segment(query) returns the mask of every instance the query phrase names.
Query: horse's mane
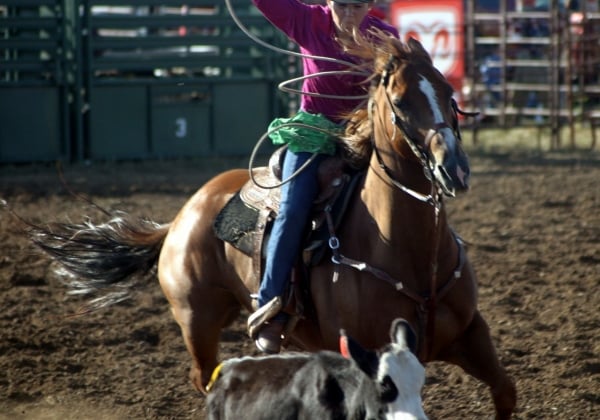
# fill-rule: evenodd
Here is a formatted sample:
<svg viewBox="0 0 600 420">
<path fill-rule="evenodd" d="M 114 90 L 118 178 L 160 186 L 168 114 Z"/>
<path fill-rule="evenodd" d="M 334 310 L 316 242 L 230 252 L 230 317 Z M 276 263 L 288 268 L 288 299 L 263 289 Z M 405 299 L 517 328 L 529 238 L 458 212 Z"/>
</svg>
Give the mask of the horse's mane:
<svg viewBox="0 0 600 420">
<path fill-rule="evenodd" d="M 425 49 L 416 41 L 412 39 L 405 43 L 390 34 L 379 29 L 371 29 L 365 37 L 356 32 L 352 44 L 348 43 L 343 44 L 345 52 L 361 59 L 364 63 L 362 67 L 366 73 L 372 73 L 369 78 L 370 84 L 369 96 L 373 95 L 385 72 L 392 73 L 409 62 L 416 63 L 421 62 L 431 66 L 433 61 Z M 360 166 L 366 162 L 370 156 L 372 150 L 371 137 L 373 128 L 369 118 L 368 101 L 362 107 L 344 116 L 347 121 L 345 131 L 341 139 L 348 159 L 356 165 Z"/>
</svg>

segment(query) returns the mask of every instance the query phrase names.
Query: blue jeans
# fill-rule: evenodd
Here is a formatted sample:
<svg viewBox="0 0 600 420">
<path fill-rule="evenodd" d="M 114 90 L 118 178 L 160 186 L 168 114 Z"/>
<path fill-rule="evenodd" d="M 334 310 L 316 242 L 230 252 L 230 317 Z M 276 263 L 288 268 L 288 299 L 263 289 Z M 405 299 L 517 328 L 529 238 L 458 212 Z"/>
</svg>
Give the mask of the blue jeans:
<svg viewBox="0 0 600 420">
<path fill-rule="evenodd" d="M 289 281 L 293 267 L 302 246 L 313 203 L 319 193 L 318 178 L 318 170 L 319 164 L 327 155 L 320 154 L 296 177 L 282 186 L 279 212 L 274 222 L 267 247 L 266 266 L 258 294 L 258 303 L 261 307 L 277 296 L 282 296 Z M 287 149 L 282 168 L 282 180 L 286 180 L 314 154 L 306 152 L 294 153 Z"/>
</svg>

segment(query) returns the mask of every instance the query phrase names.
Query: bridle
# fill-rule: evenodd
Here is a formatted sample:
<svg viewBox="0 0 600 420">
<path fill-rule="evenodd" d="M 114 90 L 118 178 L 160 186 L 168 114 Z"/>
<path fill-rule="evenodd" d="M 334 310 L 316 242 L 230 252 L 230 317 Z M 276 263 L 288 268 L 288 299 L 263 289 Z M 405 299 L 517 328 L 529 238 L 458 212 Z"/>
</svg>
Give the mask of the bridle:
<svg viewBox="0 0 600 420">
<path fill-rule="evenodd" d="M 371 126 L 371 139 L 373 151 L 377 159 L 378 165 L 382 170 L 386 176 L 389 183 L 414 198 L 426 203 L 433 204 L 436 200 L 435 195 L 431 193 L 428 195 L 423 194 L 403 184 L 395 178 L 392 171 L 385 163 L 379 149 L 374 140 L 374 114 L 373 109 L 375 105 L 375 101 L 371 98 L 368 105 L 368 113 Z M 417 158 L 424 170 L 425 176 L 431 183 L 433 191 L 435 184 L 435 179 L 428 155 L 413 139 L 409 134 L 404 122 L 395 111 L 388 94 L 386 93 L 386 98 L 389 104 L 391 111 L 391 119 L 394 129 L 394 131 L 388 139 L 390 142 L 396 135 L 395 130 L 399 128 L 407 143 L 414 154 Z M 432 138 L 437 131 L 431 134 Z M 440 127 L 438 130 L 444 127 Z"/>
<path fill-rule="evenodd" d="M 372 146 L 379 165 L 391 185 L 419 201 L 432 205 L 434 209 L 434 216 L 433 243 L 431 256 L 430 291 L 428 295 L 419 294 L 405 288 L 402 283 L 384 271 L 366 263 L 349 258 L 341 254 L 339 240 L 335 234 L 329 207 L 325 209 L 327 222 L 330 234 L 329 245 L 332 252 L 332 262 L 338 266 L 343 264 L 360 271 L 366 271 L 378 278 L 391 284 L 399 291 L 417 303 L 419 322 L 421 326 L 420 330 L 425 330 L 425 336 L 419 334 L 419 348 L 424 350 L 423 360 L 427 360 L 431 354 L 435 327 L 436 306 L 438 301 L 452 288 L 461 275 L 466 258 L 464 249 L 459 238 L 453 233 L 458 249 L 458 262 L 450 278 L 441 287 L 437 287 L 438 268 L 437 261 L 440 241 L 439 220 L 439 214 L 443 205 L 444 188 L 436 178 L 430 157 L 410 134 L 411 130 L 404 120 L 399 116 L 386 89 L 389 79 L 389 74 L 396 58 L 391 56 L 382 74 L 380 85 L 384 90 L 387 103 L 390 109 L 390 117 L 395 131 L 387 138 L 390 142 L 396 137 L 396 129 L 399 129 L 405 140 L 420 163 L 423 167 L 426 178 L 431 182 L 431 192 L 426 195 L 406 186 L 395 178 L 390 168 L 386 165 L 374 140 L 374 109 L 375 101 L 370 97 L 368 107 L 368 114 L 371 126 L 371 136 Z M 471 113 L 463 113 L 453 100 L 452 107 L 456 118 L 452 126 L 445 122 L 437 123 L 428 133 L 423 142 L 426 146 L 440 130 L 448 128 L 452 130 L 458 140 L 460 140 L 457 113 L 467 115 Z M 337 281 L 340 272 L 335 268 L 333 282 Z"/>
<path fill-rule="evenodd" d="M 384 91 L 386 102 L 389 107 L 391 120 L 394 130 L 387 140 L 391 143 L 396 136 L 396 129 L 399 129 L 405 141 L 423 168 L 426 178 L 431 182 L 432 192 L 427 196 L 404 185 L 395 179 L 392 172 L 384 161 L 374 139 L 374 116 L 373 109 L 376 101 L 371 96 L 368 106 L 368 113 L 371 126 L 371 134 L 372 147 L 377 159 L 379 167 L 383 170 L 389 182 L 399 189 L 416 199 L 432 204 L 441 199 L 443 191 L 446 195 L 454 196 L 446 190 L 440 182 L 436 180 L 433 163 L 428 153 L 414 139 L 411 128 L 402 117 L 398 114 L 389 94 L 386 89 L 390 78 L 390 73 L 397 58 L 391 55 L 382 73 L 380 86 Z M 435 124 L 428 132 L 423 141 L 423 145 L 427 147 L 435 136 L 443 129 L 450 129 L 458 141 L 462 141 L 458 121 L 458 114 L 466 116 L 475 116 L 479 114 L 460 110 L 456 101 L 452 99 L 451 104 L 454 115 L 452 126 L 444 121 Z"/>
</svg>

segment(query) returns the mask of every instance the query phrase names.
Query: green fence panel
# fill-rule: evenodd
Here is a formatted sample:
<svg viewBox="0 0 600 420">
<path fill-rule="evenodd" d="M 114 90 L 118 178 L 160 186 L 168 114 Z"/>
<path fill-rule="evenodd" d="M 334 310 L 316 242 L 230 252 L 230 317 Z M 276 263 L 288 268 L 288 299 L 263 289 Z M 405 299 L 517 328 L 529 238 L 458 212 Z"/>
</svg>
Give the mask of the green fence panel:
<svg viewBox="0 0 600 420">
<path fill-rule="evenodd" d="M 0 90 L 0 162 L 14 162 L 43 161 L 53 160 L 63 157 L 66 152 L 62 141 L 60 121 L 60 96 L 58 90 L 52 87 L 10 87 L 2 86 Z"/>
<path fill-rule="evenodd" d="M 143 85 L 125 85 L 121 86 L 104 86 L 94 88 L 90 103 L 89 152 L 89 158 L 93 159 L 112 160 L 147 158 L 150 154 L 148 137 L 147 120 L 148 88 Z"/>
<path fill-rule="evenodd" d="M 88 35 L 80 47 L 86 66 L 82 89 L 86 94 L 84 101 L 89 104 L 90 117 L 84 120 L 90 138 L 84 144 L 85 156 L 93 159 L 108 156 L 108 148 L 113 146 L 108 137 L 121 138 L 122 133 L 128 133 L 127 149 L 119 139 L 111 156 L 115 158 L 136 157 L 187 157 L 248 153 L 277 110 L 281 109 L 274 86 L 284 78 L 289 64 L 288 58 L 257 45 L 234 22 L 222 1 L 213 0 L 165 1 L 133 1 L 87 0 L 83 2 L 82 26 Z M 248 28 L 265 41 L 281 47 L 287 41 L 248 1 L 233 0 L 236 13 Z M 122 98 L 118 90 L 134 84 L 147 87 L 147 103 L 131 102 L 125 111 L 129 118 L 112 119 L 106 114 L 114 110 L 109 103 L 111 96 L 105 96 L 109 86 L 116 98 Z M 148 142 L 144 143 L 138 136 L 148 135 Z"/>
<path fill-rule="evenodd" d="M 199 77 L 221 78 L 238 77 L 271 78 L 279 67 L 273 61 L 281 61 L 283 57 L 267 49 L 260 47 L 243 32 L 232 19 L 223 1 L 213 0 L 169 1 L 124 1 L 88 0 L 84 9 L 84 26 L 90 35 L 86 40 L 85 50 L 90 62 L 89 67 L 93 80 L 97 82 L 132 77 L 152 80 L 156 78 Z M 249 1 L 234 0 L 233 4 L 242 22 L 265 42 L 281 44 L 283 37 L 254 7 Z"/>
<path fill-rule="evenodd" d="M 9 162 L 46 161 L 65 158 L 70 153 L 69 136 L 69 119 L 68 98 L 66 74 L 68 49 L 65 43 L 64 30 L 66 24 L 62 0 L 11 0 L 0 2 L 0 162 Z"/>
<path fill-rule="evenodd" d="M 209 84 L 189 86 L 152 86 L 151 91 L 151 102 L 152 106 L 150 111 L 151 131 L 151 145 L 152 155 L 159 158 L 180 157 L 197 157 L 211 155 L 211 93 Z"/>
<path fill-rule="evenodd" d="M 221 0 L 0 0 L 0 162 L 99 159 L 130 159 L 188 157 L 248 153 L 271 119 L 286 108 L 274 86 L 287 77 L 290 61 L 288 57 L 258 45 L 237 26 Z M 231 0 L 236 13 L 250 31 L 264 41 L 283 48 L 289 42 L 246 0 Z"/>
<path fill-rule="evenodd" d="M 272 93 L 272 85 L 266 82 L 254 81 L 245 81 L 231 82 L 219 82 L 214 85 L 214 148 L 216 153 L 223 155 L 248 155 L 261 136 L 267 129 L 268 124 L 272 118 L 270 104 Z"/>
</svg>

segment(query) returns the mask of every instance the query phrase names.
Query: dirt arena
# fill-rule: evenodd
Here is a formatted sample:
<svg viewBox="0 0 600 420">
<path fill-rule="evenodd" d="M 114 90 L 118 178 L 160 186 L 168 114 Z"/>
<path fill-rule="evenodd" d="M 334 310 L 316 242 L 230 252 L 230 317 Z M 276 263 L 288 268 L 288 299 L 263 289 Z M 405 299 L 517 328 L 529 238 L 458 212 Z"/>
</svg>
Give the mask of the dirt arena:
<svg viewBox="0 0 600 420">
<path fill-rule="evenodd" d="M 516 382 L 519 393 L 516 419 L 600 419 L 600 156 L 587 154 L 573 155 L 558 154 L 533 157 L 500 155 L 472 156 L 472 190 L 448 203 L 451 224 L 469 244 L 468 253 L 480 278 L 480 307 L 491 328 L 500 357 Z M 183 342 L 156 280 L 149 281 L 134 299 L 93 314 L 72 317 L 83 301 L 69 295 L 49 260 L 35 251 L 19 233 L 17 224 L 5 209 L 0 211 L 0 419 L 204 419 L 204 398 L 193 390 L 187 378 L 189 361 Z M 118 209 L 161 222 L 170 221 L 187 199 L 210 175 L 233 165 L 231 161 L 203 161 L 96 164 L 64 167 L 64 177 L 70 187 L 108 209 Z M 0 166 L 0 195 L 18 214 L 35 222 L 60 221 L 82 221 L 85 215 L 100 221 L 103 215 L 85 202 L 72 197 L 63 186 L 53 165 Z M 428 365 L 424 396 L 425 410 L 431 419 L 480 419 L 494 417 L 487 388 L 452 366 L 434 363 Z M 243 328 L 246 313 L 234 327 L 223 333 L 222 357 L 256 354 Z"/>
</svg>

